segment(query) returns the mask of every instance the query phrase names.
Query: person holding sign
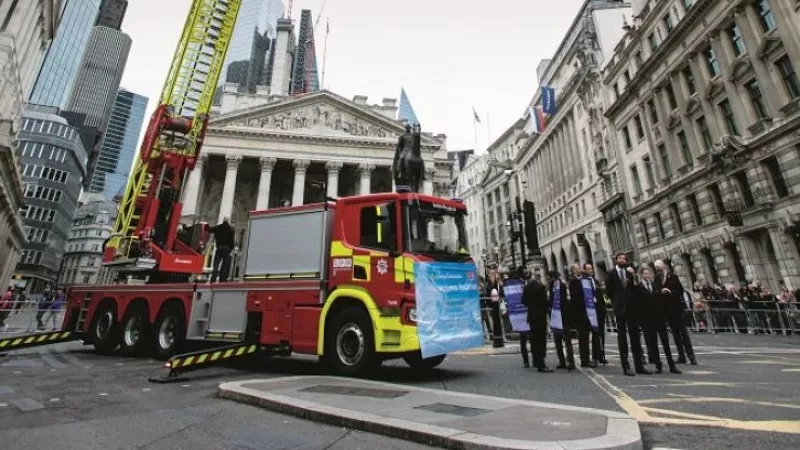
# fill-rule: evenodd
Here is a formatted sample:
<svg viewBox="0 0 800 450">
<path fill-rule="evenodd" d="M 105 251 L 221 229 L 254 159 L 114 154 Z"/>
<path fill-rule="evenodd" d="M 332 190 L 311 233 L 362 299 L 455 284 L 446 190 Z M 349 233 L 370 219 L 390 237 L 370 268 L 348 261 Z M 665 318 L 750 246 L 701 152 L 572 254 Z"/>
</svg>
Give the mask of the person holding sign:
<svg viewBox="0 0 800 450">
<path fill-rule="evenodd" d="M 547 318 L 548 311 L 550 306 L 547 297 L 547 290 L 535 276 L 529 280 L 524 289 L 522 295 L 522 303 L 527 309 L 527 321 L 530 329 L 531 349 L 533 357 L 533 363 L 539 373 L 550 373 L 554 371 L 546 365 Z M 520 268 L 520 273 L 525 274 L 525 268 Z M 523 343 L 522 348 L 525 348 Z"/>
<path fill-rule="evenodd" d="M 558 369 L 567 369 L 570 371 L 575 370 L 575 366 L 571 336 L 570 322 L 568 318 L 569 307 L 567 295 L 567 288 L 566 284 L 562 282 L 558 271 L 552 271 L 549 275 L 550 281 L 549 294 L 550 298 L 549 302 L 551 307 L 550 322 L 550 327 L 553 333 L 554 341 L 559 362 Z M 564 343 L 566 343 L 566 360 L 564 354 Z"/>
<path fill-rule="evenodd" d="M 530 368 L 530 361 L 528 353 L 528 345 L 529 341 L 531 345 L 530 351 L 533 356 L 535 367 L 536 359 L 533 340 L 531 338 L 528 316 L 529 309 L 523 303 L 522 297 L 527 275 L 524 268 L 520 266 L 515 275 L 504 281 L 503 286 L 505 293 L 506 308 L 512 331 L 519 333 L 520 345 L 520 350 L 523 361 L 523 368 Z"/>
<path fill-rule="evenodd" d="M 590 285 L 586 285 L 580 264 L 574 264 L 570 266 L 571 274 L 568 284 L 570 296 L 570 314 L 573 320 L 573 324 L 578 334 L 580 363 L 583 368 L 593 368 L 597 367 L 597 363 L 590 360 L 590 352 L 589 341 L 590 331 L 596 330 L 597 326 L 597 318 L 594 304 L 595 300 L 594 293 Z"/>
<path fill-rule="evenodd" d="M 592 333 L 592 359 L 604 365 L 608 364 L 605 354 L 605 347 L 606 307 L 604 295 L 604 290 L 601 286 L 600 282 L 594 277 L 594 268 L 592 263 L 585 263 L 583 267 L 584 278 L 588 279 L 593 286 L 594 296 L 596 300 L 595 307 L 597 319 L 597 330 Z"/>
</svg>

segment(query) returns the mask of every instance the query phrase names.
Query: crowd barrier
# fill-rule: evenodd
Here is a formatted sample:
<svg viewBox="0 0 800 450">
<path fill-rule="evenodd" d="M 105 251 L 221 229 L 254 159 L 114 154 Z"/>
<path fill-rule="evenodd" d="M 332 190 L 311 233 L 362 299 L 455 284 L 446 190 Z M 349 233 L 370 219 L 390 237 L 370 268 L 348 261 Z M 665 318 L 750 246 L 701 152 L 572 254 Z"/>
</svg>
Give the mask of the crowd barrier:
<svg viewBox="0 0 800 450">
<path fill-rule="evenodd" d="M 0 309 L 0 317 L 4 317 L 3 322 L 5 326 L 0 328 L 0 332 L 16 333 L 21 332 L 30 332 L 39 329 L 36 318 L 39 308 L 39 302 L 35 299 L 30 299 L 23 301 L 17 301 L 8 308 Z M 48 330 L 53 328 L 53 321 L 48 314 L 43 314 L 42 321 L 48 319 L 44 329 Z M 55 321 L 56 327 L 60 326 L 62 322 L 63 307 L 58 313 Z"/>
</svg>

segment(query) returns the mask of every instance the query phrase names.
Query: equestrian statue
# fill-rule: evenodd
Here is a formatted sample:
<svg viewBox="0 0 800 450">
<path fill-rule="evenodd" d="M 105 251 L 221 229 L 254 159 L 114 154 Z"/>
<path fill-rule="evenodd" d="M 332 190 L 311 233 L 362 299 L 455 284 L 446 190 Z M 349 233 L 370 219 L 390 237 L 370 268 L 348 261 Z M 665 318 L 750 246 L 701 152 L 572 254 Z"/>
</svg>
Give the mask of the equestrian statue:
<svg viewBox="0 0 800 450">
<path fill-rule="evenodd" d="M 421 126 L 417 123 L 413 127 L 409 124 L 405 124 L 405 133 L 399 137 L 395 153 L 392 167 L 392 171 L 396 186 L 405 186 L 413 192 L 419 193 L 421 184 L 424 179 L 424 162 L 421 156 Z"/>
</svg>

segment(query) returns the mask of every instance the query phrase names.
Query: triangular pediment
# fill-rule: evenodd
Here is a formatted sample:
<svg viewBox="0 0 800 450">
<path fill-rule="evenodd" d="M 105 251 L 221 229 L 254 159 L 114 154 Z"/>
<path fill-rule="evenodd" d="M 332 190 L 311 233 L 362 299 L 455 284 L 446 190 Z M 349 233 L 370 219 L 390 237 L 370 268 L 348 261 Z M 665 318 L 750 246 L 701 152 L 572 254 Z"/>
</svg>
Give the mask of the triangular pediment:
<svg viewBox="0 0 800 450">
<path fill-rule="evenodd" d="M 769 34 L 764 37 L 757 50 L 756 54 L 758 58 L 763 59 L 765 58 L 782 47 L 782 43 L 780 39 L 771 34 Z"/>
<path fill-rule="evenodd" d="M 245 131 L 257 131 L 285 135 L 309 136 L 329 138 L 356 138 L 362 140 L 395 140 L 405 132 L 404 126 L 401 122 L 385 116 L 365 105 L 358 104 L 328 91 L 321 91 L 299 97 L 289 98 L 266 104 L 235 111 L 215 117 L 209 123 L 210 129 L 237 129 Z M 425 147 L 440 147 L 442 143 L 426 134 L 423 128 L 422 144 Z"/>
<path fill-rule="evenodd" d="M 735 60 L 732 64 L 728 72 L 730 73 L 730 81 L 734 83 L 738 83 L 744 77 L 752 71 L 752 65 L 749 59 L 746 55 L 742 55 Z"/>
<path fill-rule="evenodd" d="M 706 98 L 711 100 L 725 92 L 724 85 L 720 77 L 715 77 L 710 81 L 706 87 Z"/>
</svg>

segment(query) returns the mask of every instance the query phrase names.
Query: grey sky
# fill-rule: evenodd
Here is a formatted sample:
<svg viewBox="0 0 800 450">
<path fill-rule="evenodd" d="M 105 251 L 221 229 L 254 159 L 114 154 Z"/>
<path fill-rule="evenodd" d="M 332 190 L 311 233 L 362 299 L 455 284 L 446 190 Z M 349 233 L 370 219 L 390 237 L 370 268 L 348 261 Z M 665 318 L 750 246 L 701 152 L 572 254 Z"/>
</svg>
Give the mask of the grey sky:
<svg viewBox="0 0 800 450">
<path fill-rule="evenodd" d="M 475 148 L 472 109 L 474 105 L 483 122 L 478 127 L 478 148 L 483 152 L 488 138 L 496 138 L 522 114 L 537 86 L 536 67 L 540 60 L 552 56 L 584 0 L 496 0 L 492 1 L 424 0 L 327 0 L 317 32 L 318 63 L 321 70 L 326 18 L 331 19 L 328 41 L 325 88 L 349 98 L 357 94 L 368 95 L 370 103 L 379 103 L 383 97 L 399 98 L 401 85 L 405 87 L 424 130 L 448 135 L 448 150 Z M 128 89 L 149 97 L 148 116 L 157 103 L 173 52 L 189 8 L 190 0 L 135 0 L 130 2 L 122 29 L 134 39 L 122 85 Z M 294 0 L 292 17 L 299 23 L 300 9 L 311 9 L 315 18 L 324 0 Z"/>
</svg>

